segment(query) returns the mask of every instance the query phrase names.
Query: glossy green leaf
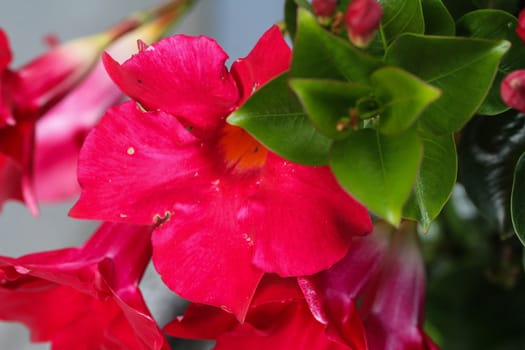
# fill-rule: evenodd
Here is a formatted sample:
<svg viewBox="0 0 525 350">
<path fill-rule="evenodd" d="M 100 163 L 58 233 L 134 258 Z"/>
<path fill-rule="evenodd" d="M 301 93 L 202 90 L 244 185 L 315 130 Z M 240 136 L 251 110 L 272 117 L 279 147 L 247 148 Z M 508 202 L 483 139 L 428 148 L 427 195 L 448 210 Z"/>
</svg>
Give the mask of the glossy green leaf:
<svg viewBox="0 0 525 350">
<path fill-rule="evenodd" d="M 504 237 L 512 234 L 510 214 L 510 201 L 514 168 L 519 157 L 525 150 L 525 115 L 510 111 L 496 117 L 479 116 L 475 118 L 462 130 L 460 143 L 458 148 L 459 152 L 459 180 L 463 185 L 469 197 L 490 224 Z"/>
<path fill-rule="evenodd" d="M 422 9 L 421 0 L 379 0 L 380 3 L 383 9 L 383 15 L 380 28 L 383 41 L 388 45 L 403 33 L 408 33 L 423 34 L 425 30 L 425 22 Z"/>
<path fill-rule="evenodd" d="M 351 134 L 348 138 L 334 143 L 330 161 L 330 165 L 339 182 L 357 199 L 378 215 L 397 226 L 401 218 L 402 209 L 409 195 L 417 174 L 423 152 L 421 141 L 414 127 L 396 136 L 383 135 L 373 129 L 363 129 Z"/>
<path fill-rule="evenodd" d="M 448 10 L 445 6 L 441 0 L 422 0 L 422 5 L 425 23 L 425 34 L 429 35 L 433 35 L 454 36 L 456 31 L 455 26 L 455 22 Z"/>
<path fill-rule="evenodd" d="M 296 37 L 294 44 L 294 52 L 291 71 L 291 76 L 297 78 L 311 78 L 328 79 L 352 81 L 367 81 L 369 76 L 374 70 L 384 64 L 379 60 L 367 55 L 358 49 L 352 46 L 346 41 L 327 31 L 318 24 L 316 19 L 311 13 L 304 9 L 298 8 L 298 25 Z"/>
<path fill-rule="evenodd" d="M 522 244 L 525 245 L 525 152 L 519 159 L 516 165 L 513 180 L 511 200 L 511 213 L 512 223 L 515 231 Z"/>
<path fill-rule="evenodd" d="M 420 169 L 410 198 L 407 203 L 403 212 L 403 217 L 419 221 L 424 231 L 427 231 L 430 225 L 441 211 L 451 194 L 456 181 L 457 171 L 457 160 L 456 149 L 454 139 L 452 134 L 443 135 L 437 136 L 427 132 L 419 132 L 423 142 L 424 154 Z"/>
<path fill-rule="evenodd" d="M 408 34 L 402 36 L 392 44 L 386 54 L 386 61 L 390 64 L 399 66 L 413 73 L 425 81 L 442 90 L 442 96 L 425 110 L 421 118 L 434 133 L 448 133 L 456 131 L 463 127 L 478 109 L 490 89 L 500 61 L 511 45 L 506 41 L 481 39 L 426 36 Z"/>
<path fill-rule="evenodd" d="M 374 89 L 374 94 L 381 107 L 379 127 L 380 132 L 388 134 L 398 133 L 410 127 L 417 119 L 426 107 L 440 96 L 440 90 L 428 84 L 411 74 L 397 67 L 387 67 L 376 70 L 371 76 L 371 82 Z"/>
<path fill-rule="evenodd" d="M 498 10 L 479 10 L 468 13 L 458 21 L 457 26 L 458 35 L 470 37 L 493 39 L 504 39 L 508 41 L 512 44 L 511 48 L 501 61 L 494 83 L 487 97 L 477 113 L 487 115 L 493 115 L 501 113 L 509 108 L 502 100 L 500 96 L 500 85 L 503 78 L 509 73 L 514 70 L 525 68 L 525 46 L 515 31 L 517 26 L 517 19 L 508 13 Z"/>
<path fill-rule="evenodd" d="M 335 139 L 340 139 L 346 137 L 351 130 L 339 127 L 341 120 L 349 119 L 349 110 L 356 105 L 357 100 L 363 97 L 371 95 L 371 88 L 365 84 L 357 83 L 351 83 L 329 80 L 305 79 L 292 79 L 289 84 L 299 98 L 305 110 L 316 127 L 326 136 Z"/>
<path fill-rule="evenodd" d="M 299 102 L 287 85 L 287 75 L 283 74 L 262 87 L 239 109 L 232 113 L 227 119 L 228 123 L 242 127 L 268 148 L 286 158 L 299 163 L 310 165 L 322 165 L 327 163 L 329 149 L 332 141 L 319 133 L 303 111 Z"/>
</svg>

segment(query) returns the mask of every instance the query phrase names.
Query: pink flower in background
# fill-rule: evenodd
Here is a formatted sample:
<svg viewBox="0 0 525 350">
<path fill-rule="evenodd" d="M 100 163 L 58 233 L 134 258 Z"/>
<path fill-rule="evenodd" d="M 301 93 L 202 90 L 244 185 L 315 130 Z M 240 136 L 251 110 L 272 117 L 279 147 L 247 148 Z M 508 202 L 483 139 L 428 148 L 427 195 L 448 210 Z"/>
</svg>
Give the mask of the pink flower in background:
<svg viewBox="0 0 525 350">
<path fill-rule="evenodd" d="M 313 313 L 319 321 L 327 325 L 327 334 L 351 346 L 358 347 L 363 346 L 358 342 L 359 329 L 363 329 L 366 334 L 366 342 L 369 350 L 434 350 L 439 349 L 422 330 L 425 292 L 425 273 L 422 257 L 418 247 L 415 223 L 405 222 L 399 231 L 395 232 L 385 224 L 379 222 L 370 236 L 356 239 L 347 256 L 333 267 L 314 276 L 300 278 L 300 283 Z"/>
<path fill-rule="evenodd" d="M 129 52 L 136 47 L 135 43 L 138 38 L 148 41 L 153 41 L 159 38 L 180 14 L 180 0 L 152 10 L 138 13 L 127 18 L 103 33 L 54 46 L 49 51 L 17 69 L 8 68 L 12 58 L 7 36 L 0 29 L 0 158 L 10 158 L 0 161 L 0 174 L 9 174 L 9 179 L 4 175 L 0 175 L 1 185 L 9 188 L 0 193 L 0 208 L 7 199 L 23 200 L 34 215 L 38 213 L 38 200 L 53 201 L 69 199 L 80 191 L 76 179 L 76 163 L 83 138 L 107 108 L 119 101 L 122 95 L 106 75 L 101 62 L 98 68 L 94 68 L 103 49 L 114 40 L 131 31 L 127 37 L 114 44 L 110 49 L 115 54 L 129 56 Z"/>
<path fill-rule="evenodd" d="M 518 25 L 516 29 L 516 32 L 521 39 L 525 42 L 525 10 L 521 10 L 518 16 Z"/>
<path fill-rule="evenodd" d="M 315 14 L 315 15 L 323 17 L 329 17 L 333 16 L 338 4 L 338 0 L 312 0 L 312 7 Z"/>
<path fill-rule="evenodd" d="M 516 70 L 507 75 L 503 80 L 500 87 L 500 91 L 502 99 L 508 106 L 525 113 L 525 70 Z"/>
<path fill-rule="evenodd" d="M 329 267 L 345 256 L 353 236 L 365 234 L 371 230 L 371 222 L 367 211 L 340 188 L 327 167 L 308 167 L 289 162 L 266 149 L 242 129 L 226 124 L 225 118 L 249 97 L 254 90 L 289 68 L 291 53 L 278 28 L 274 27 L 265 33 L 247 57 L 234 63 L 230 73 L 224 64 L 228 55 L 211 39 L 204 37 L 173 36 L 146 48 L 121 65 L 106 55 L 105 61 L 109 74 L 125 93 L 135 100 L 109 110 L 94 131 L 88 135 L 80 155 L 79 178 L 82 189 L 81 197 L 71 211 L 71 216 L 156 225 L 152 238 L 154 263 L 165 283 L 179 295 L 195 302 L 217 306 L 234 313 L 240 321 L 244 319 L 257 286 L 265 273 L 276 273 L 282 276 L 295 276 L 315 273 Z"/>
<path fill-rule="evenodd" d="M 205 339 L 216 340 L 215 350 L 268 350 L 310 349 L 321 350 L 351 350 L 348 346 L 336 342 L 325 335 L 325 326 L 317 321 L 311 313 L 297 284 L 296 278 L 282 279 L 273 276 L 266 276 L 261 282 L 250 307 L 244 324 L 239 323 L 233 315 L 220 309 L 209 306 L 196 304 L 190 304 L 184 316 L 177 318 L 164 328 L 164 333 L 177 337 L 195 339 Z M 365 348 L 352 348 L 352 350 L 362 350 Z"/>
<path fill-rule="evenodd" d="M 346 11 L 345 18 L 345 22 L 349 38 L 352 43 L 358 47 L 366 47 L 373 38 L 380 24 L 382 16 L 382 6 L 375 0 L 351 0 Z"/>
<path fill-rule="evenodd" d="M 51 342 L 53 350 L 86 349 L 130 349 L 135 350 L 168 349 L 167 343 L 150 314 L 138 288 L 138 284 L 150 259 L 151 253 L 150 235 L 152 227 L 106 223 L 99 228 L 82 248 L 71 248 L 27 255 L 19 258 L 0 257 L 0 320 L 23 322 L 30 330 L 32 342 Z"/>
</svg>

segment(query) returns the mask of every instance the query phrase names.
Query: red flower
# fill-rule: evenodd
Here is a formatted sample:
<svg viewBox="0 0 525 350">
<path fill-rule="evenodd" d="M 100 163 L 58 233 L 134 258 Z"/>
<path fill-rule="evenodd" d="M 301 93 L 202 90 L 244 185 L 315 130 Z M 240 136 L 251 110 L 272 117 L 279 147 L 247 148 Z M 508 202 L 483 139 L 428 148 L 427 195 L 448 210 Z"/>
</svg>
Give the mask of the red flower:
<svg viewBox="0 0 525 350">
<path fill-rule="evenodd" d="M 65 249 L 27 255 L 16 259 L 0 256 L 0 320 L 23 322 L 31 330 L 31 339 L 36 342 L 50 341 L 54 350 L 85 349 L 168 349 L 167 345 L 155 322 L 150 315 L 138 288 L 138 283 L 150 259 L 151 249 L 149 241 L 151 228 L 143 226 L 134 226 L 122 224 L 103 224 L 100 228 L 83 247 Z"/>
<path fill-rule="evenodd" d="M 307 167 L 289 162 L 267 150 L 242 129 L 226 124 L 225 118 L 257 88 L 289 67 L 291 53 L 278 28 L 274 26 L 265 34 L 247 57 L 234 63 L 230 74 L 224 65 L 227 56 L 214 40 L 203 37 L 173 36 L 145 49 L 120 66 L 107 55 L 105 61 L 109 73 L 122 90 L 138 102 L 129 102 L 108 111 L 94 131 L 87 137 L 80 156 L 79 179 L 82 189 L 81 197 L 71 211 L 72 216 L 157 225 L 152 237 L 154 250 L 153 259 L 156 267 L 167 285 L 181 296 L 196 302 L 219 306 L 235 313 L 240 320 L 244 318 L 256 287 L 265 272 L 277 273 L 283 276 L 312 274 L 330 266 L 346 255 L 352 236 L 367 233 L 372 227 L 367 211 L 340 188 L 327 167 Z"/>
<path fill-rule="evenodd" d="M 348 6 L 345 16 L 345 21 L 350 41 L 358 47 L 364 47 L 368 45 L 373 38 L 380 24 L 382 15 L 382 9 L 377 0 L 352 0 Z"/>
<path fill-rule="evenodd" d="M 525 113 L 525 70 L 516 70 L 507 75 L 503 80 L 500 87 L 500 91 L 502 99 L 507 105 L 524 113 Z"/>
<path fill-rule="evenodd" d="M 425 273 L 422 257 L 416 242 L 415 223 L 404 223 L 400 231 L 394 232 L 384 224 L 379 223 L 372 234 L 366 237 L 356 239 L 347 256 L 333 267 L 314 276 L 301 278 L 300 283 L 312 311 L 327 327 L 327 333 L 351 346 L 361 346 L 356 341 L 359 330 L 364 328 L 366 335 L 366 341 L 370 350 L 438 350 L 437 346 L 432 341 L 422 330 L 425 286 Z M 355 305 L 359 298 L 360 306 Z"/>
<path fill-rule="evenodd" d="M 321 350 L 351 350 L 346 345 L 340 344 L 330 339 L 325 333 L 325 327 L 314 318 L 307 305 L 295 279 L 282 279 L 267 276 L 262 280 L 247 314 L 246 321 L 241 324 L 230 314 L 220 309 L 209 306 L 196 304 L 190 304 L 183 317 L 178 317 L 164 328 L 165 333 L 177 337 L 195 339 L 205 339 L 216 340 L 215 350 L 268 350 L 310 349 Z M 361 350 L 359 347 L 352 350 Z"/>
<path fill-rule="evenodd" d="M 521 39 L 525 42 L 525 10 L 523 10 L 519 13 L 518 20 L 518 25 L 516 29 L 516 32 Z"/>
</svg>

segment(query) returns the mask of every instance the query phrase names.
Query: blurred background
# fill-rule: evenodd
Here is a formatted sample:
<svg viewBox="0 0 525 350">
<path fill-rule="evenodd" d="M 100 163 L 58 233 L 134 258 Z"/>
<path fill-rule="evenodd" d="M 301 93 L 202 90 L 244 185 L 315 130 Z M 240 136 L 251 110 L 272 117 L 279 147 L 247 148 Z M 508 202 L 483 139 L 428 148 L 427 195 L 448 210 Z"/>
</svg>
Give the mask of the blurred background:
<svg viewBox="0 0 525 350">
<path fill-rule="evenodd" d="M 13 67 L 17 67 L 45 51 L 44 36 L 48 34 L 56 35 L 61 42 L 75 37 L 92 34 L 104 30 L 130 13 L 163 3 L 163 0 L 102 0 L 80 1 L 56 0 L 36 1 L 30 0 L 7 1 L 0 4 L 0 27 L 4 29 L 9 37 L 14 57 Z M 284 2 L 280 0 L 250 1 L 226 0 L 217 1 L 207 0 L 200 0 L 184 18 L 173 28 L 172 32 L 194 35 L 206 35 L 215 38 L 230 55 L 230 60 L 245 56 L 263 32 L 274 23 L 282 19 Z M 17 256 L 28 253 L 82 244 L 98 224 L 96 223 L 69 219 L 66 214 L 73 203 L 41 207 L 40 217 L 36 218 L 32 217 L 24 206 L 16 202 L 8 202 L 0 214 L 0 255 Z M 155 317 L 161 326 L 172 317 L 172 310 L 180 306 L 180 302 L 161 284 L 154 271 L 150 268 L 141 285 L 146 299 Z M 29 342 L 29 335 L 25 328 L 17 324 L 0 322 L 0 350 L 39 350 L 50 349 L 47 344 L 34 345 Z M 187 350 L 193 347 L 187 344 L 174 347 Z"/>
</svg>

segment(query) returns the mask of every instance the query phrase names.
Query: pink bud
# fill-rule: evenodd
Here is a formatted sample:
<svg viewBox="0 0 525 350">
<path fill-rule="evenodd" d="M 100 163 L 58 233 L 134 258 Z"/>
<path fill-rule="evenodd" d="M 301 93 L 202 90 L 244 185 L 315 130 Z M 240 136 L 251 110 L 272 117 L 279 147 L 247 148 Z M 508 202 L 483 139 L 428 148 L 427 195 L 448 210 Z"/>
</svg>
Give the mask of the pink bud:
<svg viewBox="0 0 525 350">
<path fill-rule="evenodd" d="M 376 0 L 353 0 L 348 7 L 345 16 L 345 21 L 350 41 L 357 47 L 364 47 L 368 45 L 373 38 L 377 29 L 378 29 L 382 15 L 382 8 Z"/>
<path fill-rule="evenodd" d="M 503 80 L 500 87 L 501 96 L 506 105 L 525 113 L 525 70 L 516 70 L 507 75 Z"/>
<path fill-rule="evenodd" d="M 312 3 L 313 10 L 316 16 L 325 17 L 329 17 L 333 16 L 334 13 L 338 4 L 338 0 L 313 0 Z"/>
<path fill-rule="evenodd" d="M 525 42 L 525 9 L 521 11 L 518 17 L 518 27 L 516 28 L 516 32 L 521 39 Z"/>
</svg>

